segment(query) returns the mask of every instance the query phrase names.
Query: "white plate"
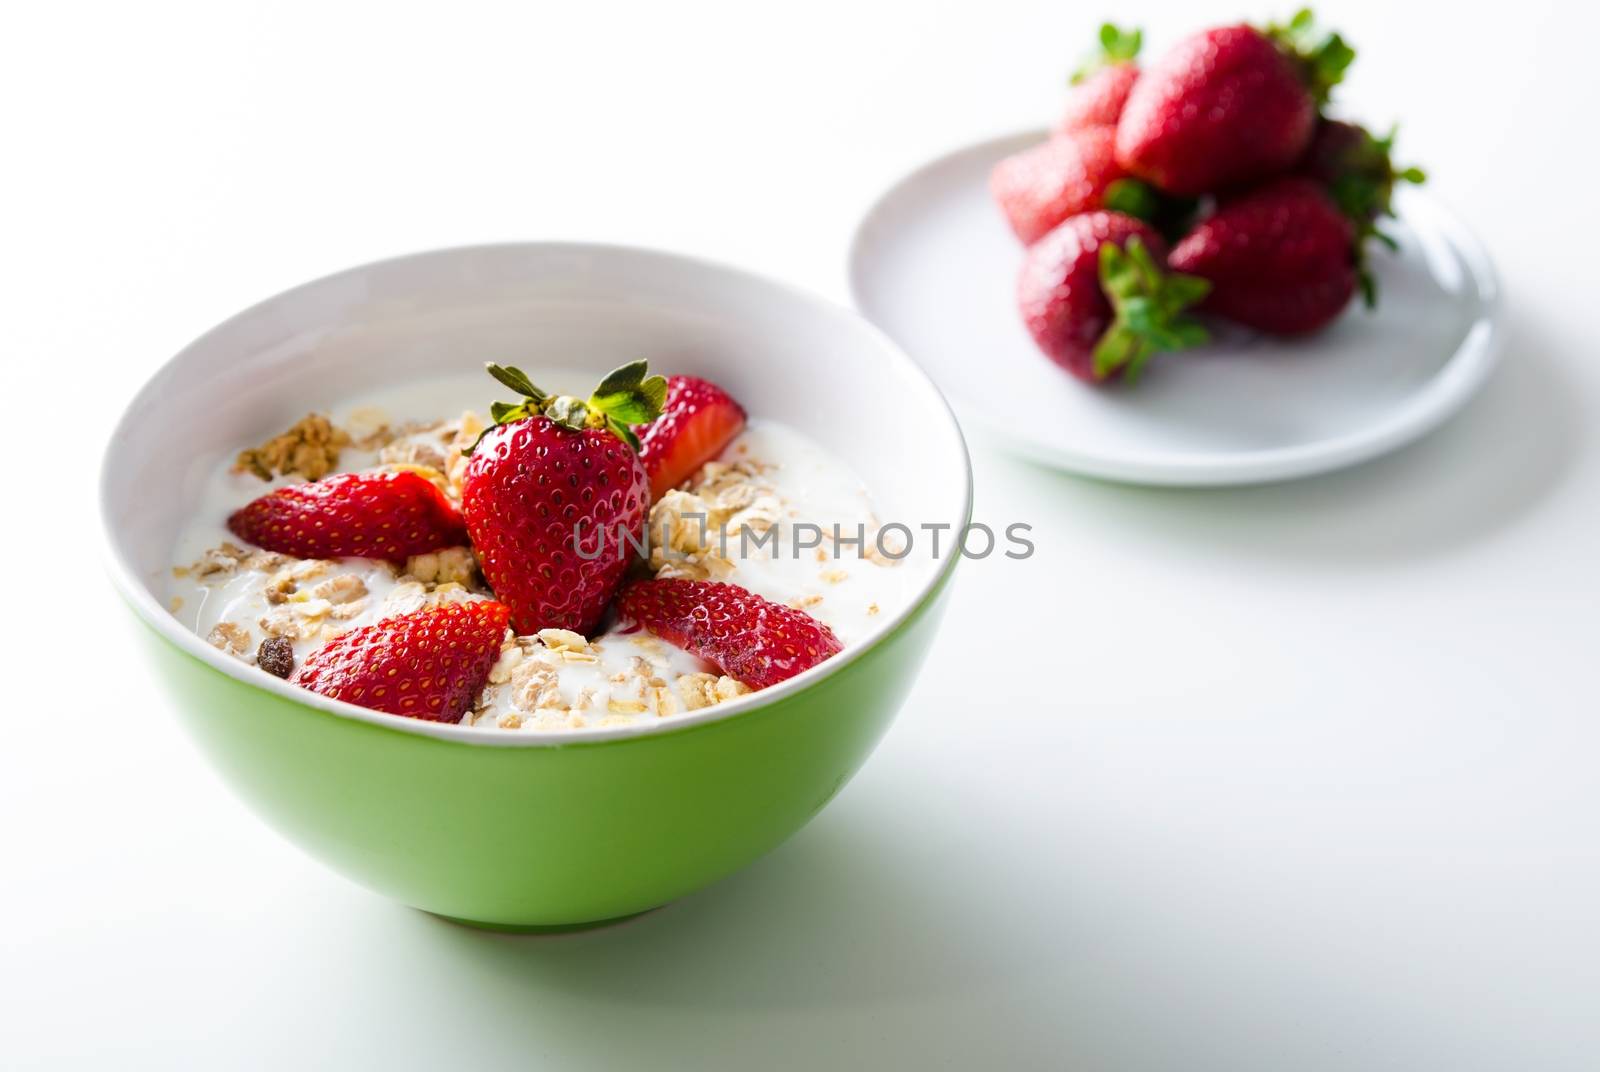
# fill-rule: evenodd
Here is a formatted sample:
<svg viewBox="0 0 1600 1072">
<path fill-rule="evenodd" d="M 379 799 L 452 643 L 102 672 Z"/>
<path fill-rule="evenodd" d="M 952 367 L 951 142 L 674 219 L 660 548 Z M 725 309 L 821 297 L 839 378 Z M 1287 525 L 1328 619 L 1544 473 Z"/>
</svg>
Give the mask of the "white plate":
<svg viewBox="0 0 1600 1072">
<path fill-rule="evenodd" d="M 1023 252 L 988 195 L 987 176 L 995 161 L 1044 137 L 1040 130 L 978 144 L 935 160 L 903 179 L 879 200 L 858 227 L 851 254 L 851 286 L 856 305 L 922 363 L 963 417 L 984 425 L 1020 453 L 1062 469 L 1105 478 L 1157 485 L 1232 485 L 1282 480 L 1345 467 L 1396 449 L 1438 426 L 1475 394 L 1495 362 L 1501 336 L 1494 269 L 1486 253 L 1462 222 L 1414 188 L 1397 191 L 1398 219 L 1385 228 L 1401 243 L 1397 254 L 1374 248 L 1370 260 L 1379 284 L 1379 308 L 1370 314 L 1357 302 L 1329 328 L 1307 339 L 1283 341 L 1219 323 L 1207 348 L 1155 358 L 1132 388 L 1096 388 L 1073 379 L 1039 353 L 1020 322 L 1013 291 Z"/>
</svg>

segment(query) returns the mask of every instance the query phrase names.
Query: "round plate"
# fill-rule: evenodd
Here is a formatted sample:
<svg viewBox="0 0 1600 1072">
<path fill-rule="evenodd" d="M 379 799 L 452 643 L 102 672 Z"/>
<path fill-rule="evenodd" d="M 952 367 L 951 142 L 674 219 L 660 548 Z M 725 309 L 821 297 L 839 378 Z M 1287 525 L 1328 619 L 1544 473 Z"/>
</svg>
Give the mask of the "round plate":
<svg viewBox="0 0 1600 1072">
<path fill-rule="evenodd" d="M 1378 281 L 1379 307 L 1370 313 L 1357 302 L 1331 326 L 1310 337 L 1283 341 L 1217 322 L 1208 347 L 1153 359 L 1137 385 L 1094 387 L 1069 376 L 1038 352 L 1019 319 L 1014 290 L 1023 251 L 988 194 L 987 175 L 997 160 L 1043 139 L 1041 130 L 980 143 L 938 159 L 904 178 L 877 202 L 857 229 L 851 255 L 851 287 L 857 306 L 921 362 L 964 417 L 985 426 L 1017 451 L 1047 464 L 1086 475 L 1156 485 L 1232 485 L 1280 480 L 1342 468 L 1396 449 L 1444 422 L 1478 390 L 1494 363 L 1502 334 L 1496 310 L 1498 288 L 1491 261 L 1466 227 L 1429 197 L 1409 187 L 1396 192 L 1399 217 L 1385 225 L 1400 250 L 1374 248 L 1369 261 Z"/>
</svg>

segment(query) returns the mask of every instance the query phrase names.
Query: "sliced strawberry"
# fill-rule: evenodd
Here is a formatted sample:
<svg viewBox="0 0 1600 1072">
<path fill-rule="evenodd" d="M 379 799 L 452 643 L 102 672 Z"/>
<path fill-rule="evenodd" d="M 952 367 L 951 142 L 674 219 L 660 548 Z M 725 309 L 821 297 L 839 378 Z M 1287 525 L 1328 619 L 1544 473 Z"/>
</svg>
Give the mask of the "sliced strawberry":
<svg viewBox="0 0 1600 1072">
<path fill-rule="evenodd" d="M 739 586 L 727 583 L 668 579 L 635 582 L 624 590 L 618 603 L 622 615 L 656 635 L 716 666 L 720 671 L 755 689 L 774 685 L 816 665 L 843 649 L 832 630 L 803 611 L 769 601 Z"/>
<path fill-rule="evenodd" d="M 312 653 L 287 680 L 319 694 L 388 713 L 437 722 L 457 722 L 471 708 L 503 646 L 510 610 L 498 602 L 481 601 L 439 606 L 388 619 L 342 634 Z"/>
<path fill-rule="evenodd" d="M 659 417 L 649 424 L 635 428 L 640 441 L 640 458 L 650 479 L 653 501 L 688 478 L 705 463 L 719 455 L 746 425 L 746 414 L 742 407 L 722 389 L 709 381 L 687 376 L 669 377 L 666 399 Z"/>
<path fill-rule="evenodd" d="M 318 481 L 279 488 L 251 502 L 230 516 L 226 526 L 239 538 L 267 550 L 305 558 L 370 557 L 401 564 L 410 556 L 468 543 L 461 514 L 433 483 L 411 470 L 340 474 Z"/>
</svg>

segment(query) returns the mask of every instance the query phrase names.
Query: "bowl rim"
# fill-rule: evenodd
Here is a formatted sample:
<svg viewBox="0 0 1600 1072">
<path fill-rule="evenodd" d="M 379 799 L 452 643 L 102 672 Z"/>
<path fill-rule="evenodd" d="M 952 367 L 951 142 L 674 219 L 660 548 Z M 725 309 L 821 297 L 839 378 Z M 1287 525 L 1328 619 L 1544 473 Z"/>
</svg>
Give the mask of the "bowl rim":
<svg viewBox="0 0 1600 1072">
<path fill-rule="evenodd" d="M 446 246 L 377 259 L 328 273 L 279 291 L 232 314 L 207 329 L 154 368 L 126 402 L 103 447 L 97 483 L 97 500 L 104 562 L 114 587 L 141 621 L 180 652 L 247 687 L 317 711 L 396 732 L 464 744 L 497 747 L 549 748 L 618 743 L 687 731 L 753 714 L 795 697 L 857 662 L 901 631 L 941 592 L 961 557 L 959 550 L 947 556 L 897 612 L 887 616 L 874 633 L 820 664 L 781 683 L 705 709 L 638 725 L 527 733 L 408 718 L 321 696 L 230 658 L 184 626 L 150 593 L 125 555 L 111 518 L 111 478 L 117 444 L 132 425 L 132 416 L 172 368 L 195 349 L 237 321 L 309 291 L 402 262 L 478 255 L 506 250 L 600 254 L 614 257 L 652 259 L 770 289 L 809 307 L 813 313 L 847 323 L 865 332 L 893 367 L 922 390 L 938 420 L 933 432 L 948 439 L 961 461 L 959 525 L 964 529 L 973 516 L 973 470 L 963 432 L 946 398 L 934 382 L 897 342 L 858 311 L 791 283 L 712 259 L 660 249 L 616 243 L 528 240 Z"/>
</svg>

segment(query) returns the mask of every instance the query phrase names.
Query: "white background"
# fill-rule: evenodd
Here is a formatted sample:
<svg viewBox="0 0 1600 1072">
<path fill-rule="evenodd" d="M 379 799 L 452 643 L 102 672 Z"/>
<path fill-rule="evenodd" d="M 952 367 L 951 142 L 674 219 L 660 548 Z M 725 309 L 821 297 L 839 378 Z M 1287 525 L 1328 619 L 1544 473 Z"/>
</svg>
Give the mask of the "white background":
<svg viewBox="0 0 1600 1072">
<path fill-rule="evenodd" d="M 966 566 L 938 650 L 901 718 L 863 774 L 810 828 L 744 874 L 634 924 L 587 936 L 524 940 L 472 933 L 383 901 L 312 864 L 242 810 L 189 746 L 140 662 L 97 562 L 92 475 L 107 425 L 140 382 L 185 341 L 250 302 L 335 268 L 423 247 L 512 238 L 598 238 L 690 251 L 775 274 L 842 300 L 844 251 L 854 218 L 899 173 L 946 147 L 1051 118 L 1064 75 L 1104 14 L 1144 23 L 1159 39 L 1240 10 L 1216 3 L 1108 8 L 1055 1 L 1030 4 L 223 4 L 15 5 L 0 26 L 0 246 L 7 423 L 5 728 L 0 749 L 0 1065 L 461 1067 L 955 1067 L 1200 1070 L 1571 1070 L 1600 1067 L 1600 730 L 1594 696 L 1600 467 L 1592 116 L 1599 88 L 1589 7 L 1350 4 L 1324 10 L 1362 50 L 1344 101 L 1378 123 L 1403 117 L 1402 156 L 1428 165 L 1435 190 L 1478 228 L 1499 261 L 1510 297 L 1506 366 L 1460 419 L 1421 445 L 1353 472 L 1288 486 L 1221 492 L 1140 491 L 1054 475 L 974 442 L 979 520 L 1034 524 L 1038 556 Z"/>
</svg>

